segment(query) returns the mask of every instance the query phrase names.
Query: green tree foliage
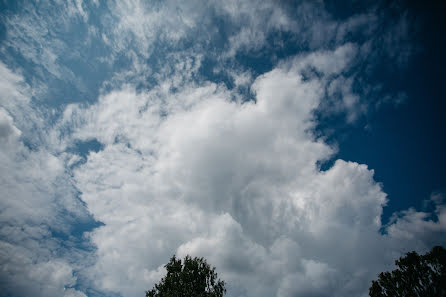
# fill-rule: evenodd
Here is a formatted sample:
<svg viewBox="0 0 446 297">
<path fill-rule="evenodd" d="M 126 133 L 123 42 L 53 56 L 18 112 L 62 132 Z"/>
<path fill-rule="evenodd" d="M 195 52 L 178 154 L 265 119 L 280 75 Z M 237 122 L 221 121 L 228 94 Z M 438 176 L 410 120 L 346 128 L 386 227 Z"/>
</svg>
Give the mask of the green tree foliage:
<svg viewBox="0 0 446 297">
<path fill-rule="evenodd" d="M 155 285 L 153 289 L 149 291 L 146 291 L 146 297 L 221 297 L 226 293 L 225 282 L 217 278 L 217 274 L 215 271 L 215 267 L 212 268 L 203 258 L 191 258 L 190 256 L 186 256 L 184 260 L 178 259 L 174 255 L 166 265 L 167 275 L 161 279 L 159 283 Z"/>
<path fill-rule="evenodd" d="M 409 252 L 394 263 L 399 267 L 391 272 L 384 272 L 380 273 L 377 281 L 372 281 L 372 285 L 369 290 L 370 297 L 428 297 L 446 297 L 446 250 L 440 246 L 435 246 L 430 253 L 423 255 L 419 255 L 415 252 Z"/>
</svg>

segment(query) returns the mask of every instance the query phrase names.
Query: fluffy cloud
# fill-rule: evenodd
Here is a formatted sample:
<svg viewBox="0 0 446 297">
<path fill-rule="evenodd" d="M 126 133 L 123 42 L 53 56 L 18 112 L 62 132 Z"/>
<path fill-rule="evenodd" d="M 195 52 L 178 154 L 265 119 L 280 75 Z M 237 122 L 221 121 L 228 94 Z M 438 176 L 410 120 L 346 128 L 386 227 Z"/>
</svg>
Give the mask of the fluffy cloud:
<svg viewBox="0 0 446 297">
<path fill-rule="evenodd" d="M 145 92 L 137 92 L 128 87 L 102 96 L 96 104 L 88 107 L 70 106 L 64 121 L 79 123 L 73 135 L 82 140 L 95 138 L 106 146 L 103 150 L 89 155 L 86 163 L 75 169 L 74 178 L 91 213 L 104 224 L 89 235 L 97 247 L 98 260 L 92 270 L 99 288 L 127 296 L 137 296 L 159 279 L 163 264 L 173 253 L 204 256 L 217 267 L 229 284 L 231 296 L 291 296 L 312 294 L 316 296 L 348 296 L 364 294 L 371 279 L 390 262 L 396 250 L 401 249 L 397 230 L 410 231 L 417 224 L 428 236 L 433 237 L 428 225 L 444 225 L 442 221 L 421 223 L 408 212 L 387 228 L 387 236 L 380 233 L 382 208 L 386 202 L 386 196 L 366 165 L 338 160 L 328 171 L 321 171 L 317 164 L 331 157 L 335 150 L 315 137 L 312 132 L 316 123 L 313 114 L 323 98 L 328 77 L 342 72 L 354 57 L 354 47 L 348 44 L 332 51 L 325 51 L 299 56 L 256 78 L 251 87 L 255 94 L 255 101 L 240 102 L 232 100 L 231 92 L 224 87 L 213 83 L 190 84 L 174 89 L 164 85 Z M 302 77 L 308 67 L 315 69 L 322 75 L 308 79 Z M 404 247 L 427 248 L 408 239 Z"/>
</svg>

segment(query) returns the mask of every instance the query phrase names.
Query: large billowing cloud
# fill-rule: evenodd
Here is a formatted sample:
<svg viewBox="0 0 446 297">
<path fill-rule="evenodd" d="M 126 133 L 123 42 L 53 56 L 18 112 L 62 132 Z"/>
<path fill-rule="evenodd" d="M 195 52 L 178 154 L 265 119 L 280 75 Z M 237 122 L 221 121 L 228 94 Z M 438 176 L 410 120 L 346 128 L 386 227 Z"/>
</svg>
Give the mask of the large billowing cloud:
<svg viewBox="0 0 446 297">
<path fill-rule="evenodd" d="M 325 171 L 320 165 L 334 157 L 337 147 L 328 144 L 317 129 L 319 115 L 343 114 L 347 123 L 352 123 L 375 103 L 370 91 L 376 87 L 362 82 L 360 68 L 372 69 L 371 59 L 382 53 L 394 59 L 396 47 L 404 43 L 406 22 L 403 17 L 388 26 L 393 38 L 381 33 L 380 13 L 372 10 L 337 22 L 320 3 L 302 3 L 296 6 L 238 1 L 146 3 L 139 1 L 123 1 L 116 3 L 74 1 L 55 5 L 39 4 L 40 10 L 50 14 L 59 9 L 61 18 L 54 22 L 41 17 L 28 6 L 26 17 L 7 15 L 4 19 L 9 35 L 0 48 L 8 66 L 0 62 L 0 155 L 1 171 L 0 230 L 1 296 L 140 296 L 163 276 L 165 264 L 173 254 L 204 256 L 227 282 L 229 296 L 365 296 L 370 282 L 379 271 L 391 268 L 392 260 L 411 248 L 423 252 L 434 244 L 445 243 L 446 215 L 441 193 L 433 195 L 434 215 L 412 209 L 395 214 L 389 225 L 381 226 L 381 216 L 387 197 L 367 165 L 337 160 Z M 238 59 L 239 55 L 265 55 L 264 51 L 273 53 L 262 61 L 274 65 L 262 73 Z M 301 44 L 301 54 L 280 58 L 273 56 L 276 50 L 282 51 L 281 34 L 287 35 L 287 41 Z M 56 96 L 52 102 L 61 100 L 60 95 L 85 96 L 86 103 L 79 98 L 63 98 L 63 104 L 52 106 L 47 97 Z M 14 55 L 19 55 L 33 66 L 20 65 Z M 98 144 L 95 149 L 88 149 L 89 142 Z M 354 89 L 360 81 L 363 93 Z M 398 64 L 404 63 L 406 57 L 399 57 Z M 74 42 L 63 36 L 76 36 Z"/>
<path fill-rule="evenodd" d="M 90 212 L 105 225 L 93 231 L 90 236 L 97 247 L 98 259 L 92 271 L 100 289 L 120 292 L 124 296 L 136 296 L 159 279 L 163 264 L 171 254 L 204 256 L 217 267 L 229 284 L 231 296 L 357 296 L 365 293 L 370 281 L 390 260 L 398 249 L 416 246 L 410 239 L 405 245 L 398 244 L 402 233 L 420 227 L 428 238 L 435 235 L 430 230 L 444 233 L 444 219 L 415 227 L 423 217 L 410 211 L 388 228 L 390 234 L 382 236 L 380 219 L 386 196 L 366 165 L 337 160 L 329 170 L 321 171 L 317 164 L 330 158 L 334 150 L 312 134 L 315 123 L 313 113 L 320 103 L 327 78 L 343 72 L 354 55 L 355 47 L 349 43 L 334 50 L 296 57 L 255 79 L 252 85 L 256 100 L 243 102 L 233 100 L 230 91 L 223 86 L 212 83 L 190 84 L 173 91 L 167 84 L 146 92 L 140 92 L 127 88 L 104 94 L 97 104 L 84 108 L 71 105 L 64 121 L 79 123 L 73 135 L 84 141 L 95 138 L 105 145 L 103 150 L 89 155 L 87 162 L 74 170 L 74 179 Z M 309 66 L 322 74 L 316 78 L 304 80 L 301 74 Z"/>
</svg>

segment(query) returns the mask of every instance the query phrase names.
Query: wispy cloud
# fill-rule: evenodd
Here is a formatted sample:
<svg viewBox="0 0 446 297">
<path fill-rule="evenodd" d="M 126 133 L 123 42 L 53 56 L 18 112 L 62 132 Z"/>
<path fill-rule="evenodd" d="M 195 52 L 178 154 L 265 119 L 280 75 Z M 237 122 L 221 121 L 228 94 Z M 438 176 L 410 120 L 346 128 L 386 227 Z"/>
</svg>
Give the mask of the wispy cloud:
<svg viewBox="0 0 446 297">
<path fill-rule="evenodd" d="M 37 293 L 41 296 L 86 296 L 72 288 L 76 284 L 75 267 L 88 263 L 79 255 L 85 253 L 70 235 L 74 224 L 88 221 L 90 217 L 79 199 L 65 168 L 63 155 L 57 156 L 46 150 L 44 146 L 32 148 L 25 144 L 24 140 L 37 141 L 29 135 L 34 131 L 33 125 L 27 125 L 26 121 L 32 121 L 41 128 L 40 123 L 33 120 L 39 119 L 40 114 L 34 112 L 28 105 L 30 100 L 26 96 L 28 88 L 23 82 L 23 78 L 0 65 L 3 75 L 0 83 L 2 90 L 1 97 L 4 104 L 0 111 L 0 161 L 1 167 L 0 182 L 2 189 L 0 204 L 0 242 L 1 280 L 2 291 L 7 295 L 24 296 Z M 68 238 L 65 242 L 55 234 Z M 16 126 L 17 120 L 21 125 Z"/>
</svg>

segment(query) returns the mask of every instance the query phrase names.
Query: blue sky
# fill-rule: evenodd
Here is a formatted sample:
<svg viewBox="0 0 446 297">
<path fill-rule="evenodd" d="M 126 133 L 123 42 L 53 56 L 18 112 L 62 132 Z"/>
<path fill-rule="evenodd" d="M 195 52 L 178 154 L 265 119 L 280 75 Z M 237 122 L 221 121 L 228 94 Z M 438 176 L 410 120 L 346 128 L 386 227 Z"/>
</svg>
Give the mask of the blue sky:
<svg viewBox="0 0 446 297">
<path fill-rule="evenodd" d="M 393 260 L 410 250 L 424 252 L 439 244 L 444 245 L 446 228 L 443 93 L 442 74 L 445 63 L 444 25 L 439 4 L 425 6 L 409 1 L 296 1 L 117 1 L 1 1 L 0 6 L 0 189 L 0 296 L 141 296 L 163 277 L 165 263 L 173 254 L 205 257 L 228 284 L 228 296 L 367 296 L 369 284 L 380 271 L 392 269 Z"/>
</svg>

